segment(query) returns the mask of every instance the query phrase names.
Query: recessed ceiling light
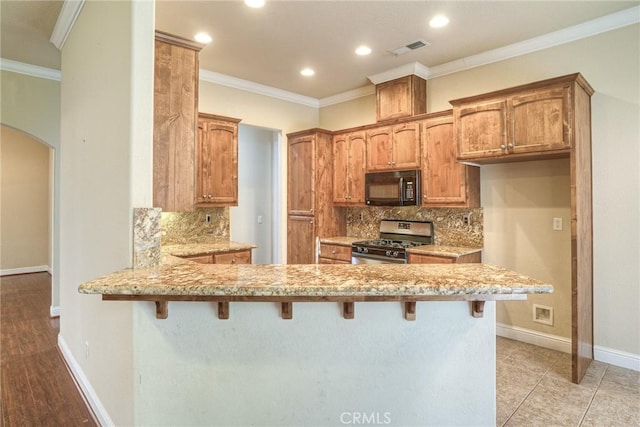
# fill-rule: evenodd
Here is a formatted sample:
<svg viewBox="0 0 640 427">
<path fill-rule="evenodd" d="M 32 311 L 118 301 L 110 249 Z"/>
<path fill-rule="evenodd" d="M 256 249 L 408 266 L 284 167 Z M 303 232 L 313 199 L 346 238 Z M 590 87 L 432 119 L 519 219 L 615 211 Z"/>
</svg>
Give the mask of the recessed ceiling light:
<svg viewBox="0 0 640 427">
<path fill-rule="evenodd" d="M 309 68 L 304 68 L 300 73 L 304 76 L 312 76 L 316 73 L 315 72 L 313 69 Z"/>
<path fill-rule="evenodd" d="M 265 4 L 265 0 L 244 0 L 245 5 L 252 8 L 260 8 L 264 6 Z"/>
<path fill-rule="evenodd" d="M 445 26 L 449 23 L 449 19 L 444 15 L 437 15 L 429 21 L 429 25 L 433 28 L 440 28 Z"/>
<path fill-rule="evenodd" d="M 363 45 L 364 46 L 359 46 L 355 51 L 356 54 L 362 56 L 368 55 L 370 54 L 372 50 L 368 47 Z"/>
<path fill-rule="evenodd" d="M 201 33 L 197 33 L 194 37 L 195 41 L 199 42 L 200 43 L 207 44 L 211 42 L 212 41 L 212 37 L 208 34 L 204 32 L 199 32 Z"/>
</svg>

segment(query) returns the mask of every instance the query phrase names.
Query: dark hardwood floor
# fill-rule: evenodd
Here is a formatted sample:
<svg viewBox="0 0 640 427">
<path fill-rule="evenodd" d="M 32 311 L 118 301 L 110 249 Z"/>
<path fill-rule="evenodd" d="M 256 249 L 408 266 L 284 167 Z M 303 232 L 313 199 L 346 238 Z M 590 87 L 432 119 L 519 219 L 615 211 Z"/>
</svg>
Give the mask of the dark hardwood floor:
<svg viewBox="0 0 640 427">
<path fill-rule="evenodd" d="M 75 384 L 57 348 L 57 337 L 59 330 L 59 318 L 50 318 L 49 313 L 51 301 L 51 276 L 46 273 L 29 274 L 0 277 L 0 394 L 1 398 L 0 415 L 0 425 L 8 427 L 13 426 L 93 426 L 97 425 Z"/>
</svg>

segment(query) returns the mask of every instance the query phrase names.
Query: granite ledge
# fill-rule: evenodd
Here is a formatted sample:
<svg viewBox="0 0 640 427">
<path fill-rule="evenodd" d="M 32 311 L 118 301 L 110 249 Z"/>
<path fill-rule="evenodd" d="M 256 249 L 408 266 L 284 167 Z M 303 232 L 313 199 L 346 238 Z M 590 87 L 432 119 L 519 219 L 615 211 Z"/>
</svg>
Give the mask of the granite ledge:
<svg viewBox="0 0 640 427">
<path fill-rule="evenodd" d="M 506 269 L 486 264 L 439 264 L 331 265 L 226 265 L 186 263 L 179 263 L 144 269 L 128 269 L 79 285 L 79 293 L 125 296 L 174 297 L 181 299 L 192 297 L 212 297 L 229 300 L 276 300 L 280 298 L 291 300 L 348 300 L 355 301 L 376 300 L 381 301 L 445 299 L 475 299 L 484 300 L 507 299 L 511 296 L 538 293 L 551 293 L 554 289 L 551 285 Z"/>
<path fill-rule="evenodd" d="M 235 242 L 222 238 L 211 238 L 203 241 L 170 244 L 162 246 L 162 254 L 178 257 L 186 257 L 239 251 L 248 250 L 256 248 L 257 246 L 253 244 Z"/>
<path fill-rule="evenodd" d="M 337 245 L 344 246 L 350 246 L 354 243 L 363 240 L 367 239 L 359 237 L 343 236 L 337 236 L 339 237 L 321 238 L 319 239 L 320 243 Z"/>
</svg>

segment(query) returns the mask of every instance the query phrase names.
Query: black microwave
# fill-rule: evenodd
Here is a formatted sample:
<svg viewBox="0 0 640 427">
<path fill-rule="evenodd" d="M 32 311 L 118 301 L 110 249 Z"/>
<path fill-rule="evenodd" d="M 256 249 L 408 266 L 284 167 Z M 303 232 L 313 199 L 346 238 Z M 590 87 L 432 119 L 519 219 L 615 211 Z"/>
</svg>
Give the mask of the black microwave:
<svg viewBox="0 0 640 427">
<path fill-rule="evenodd" d="M 411 170 L 407 171 L 379 172 L 365 173 L 365 196 L 366 204 L 372 206 L 413 206 L 420 205 L 420 170 Z"/>
</svg>

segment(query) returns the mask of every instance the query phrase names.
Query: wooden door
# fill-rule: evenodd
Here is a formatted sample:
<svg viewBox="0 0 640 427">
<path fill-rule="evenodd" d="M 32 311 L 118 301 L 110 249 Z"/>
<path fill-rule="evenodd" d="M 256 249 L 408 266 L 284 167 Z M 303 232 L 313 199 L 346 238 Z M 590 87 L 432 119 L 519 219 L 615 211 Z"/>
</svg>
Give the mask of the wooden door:
<svg viewBox="0 0 640 427">
<path fill-rule="evenodd" d="M 392 167 L 394 169 L 416 169 L 420 168 L 420 128 L 419 123 L 416 122 L 393 126 Z"/>
<path fill-rule="evenodd" d="M 197 156 L 198 161 L 197 176 L 197 205 L 213 206 L 237 206 L 237 175 L 238 171 L 237 134 L 237 124 L 204 118 L 201 114 L 198 124 L 198 133 Z"/>
<path fill-rule="evenodd" d="M 422 204 L 426 206 L 431 205 L 466 204 L 466 166 L 457 162 L 453 134 L 453 116 L 424 121 L 422 136 L 423 141 L 422 154 L 422 188 L 423 192 Z"/>
<path fill-rule="evenodd" d="M 571 147 L 571 123 L 570 118 L 571 90 L 570 86 L 566 86 L 547 89 L 536 90 L 529 93 L 512 97 L 510 103 L 509 141 L 508 146 L 510 151 L 514 153 L 523 153 L 567 149 Z"/>
<path fill-rule="evenodd" d="M 366 149 L 367 161 L 367 171 L 386 170 L 393 169 L 392 160 L 392 135 L 390 127 L 385 126 L 368 131 L 367 136 L 367 145 Z"/>
<path fill-rule="evenodd" d="M 315 158 L 314 135 L 306 135 L 298 137 L 289 140 L 288 151 L 288 210 L 290 215 L 302 215 L 313 216 L 315 205 Z"/>
<path fill-rule="evenodd" d="M 345 204 L 349 203 L 349 195 L 350 191 L 349 186 L 349 143 L 347 134 L 342 134 L 333 136 L 333 202 L 337 204 Z"/>
<path fill-rule="evenodd" d="M 498 157 L 506 154 L 507 140 L 506 118 L 507 120 L 506 99 L 477 105 L 464 105 L 459 108 L 454 109 L 454 118 L 458 156 L 459 160 L 488 157 Z"/>
<path fill-rule="evenodd" d="M 349 203 L 364 205 L 365 201 L 365 184 L 366 162 L 366 136 L 364 132 L 357 132 L 349 135 L 349 170 L 348 178 L 349 188 Z"/>
<path fill-rule="evenodd" d="M 313 217 L 307 216 L 289 216 L 287 230 L 287 264 L 311 264 L 315 263 L 315 222 Z"/>
</svg>

